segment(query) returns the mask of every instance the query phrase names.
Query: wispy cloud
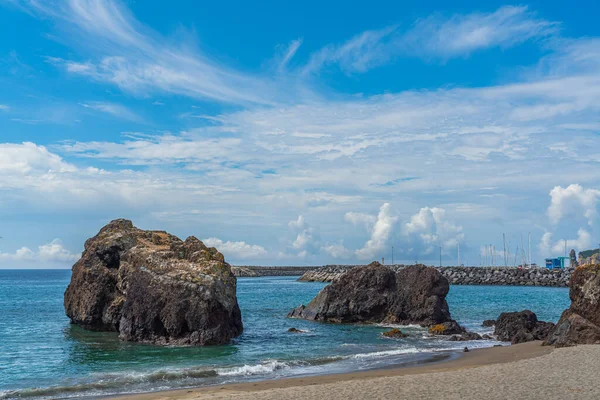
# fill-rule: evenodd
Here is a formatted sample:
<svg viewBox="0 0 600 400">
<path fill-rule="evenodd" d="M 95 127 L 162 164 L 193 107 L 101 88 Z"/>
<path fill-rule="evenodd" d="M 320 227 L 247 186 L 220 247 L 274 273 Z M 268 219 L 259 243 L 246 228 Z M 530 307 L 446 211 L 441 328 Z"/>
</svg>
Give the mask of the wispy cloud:
<svg viewBox="0 0 600 400">
<path fill-rule="evenodd" d="M 339 45 L 329 45 L 313 54 L 303 70 L 304 74 L 316 72 L 330 64 L 337 64 L 344 73 L 361 73 L 386 63 L 392 59 L 401 56 L 413 56 L 444 61 L 451 58 L 467 56 L 476 51 L 494 47 L 509 48 L 529 40 L 543 38 L 556 34 L 559 28 L 559 24 L 539 18 L 526 7 L 504 6 L 491 13 L 480 13 L 458 14 L 448 17 L 441 15 L 434 15 L 418 20 L 409 30 L 402 30 L 401 26 L 395 25 L 377 30 L 366 31 Z"/>
<path fill-rule="evenodd" d="M 2 104 L 0 104 L 0 111 L 7 111 L 11 108 L 9 106 Z"/>
<path fill-rule="evenodd" d="M 140 117 L 125 106 L 113 103 L 105 102 L 100 102 L 94 101 L 92 102 L 80 103 L 81 106 L 85 108 L 94 110 L 114 116 L 118 118 L 124 119 L 132 121 L 143 121 Z"/>
<path fill-rule="evenodd" d="M 293 40 L 286 46 L 278 46 L 278 53 L 275 59 L 277 65 L 277 69 L 280 74 L 286 71 L 289 63 L 296 53 L 301 45 L 304 39 L 300 38 L 299 39 Z"/>
<path fill-rule="evenodd" d="M 402 42 L 412 53 L 426 57 L 445 59 L 466 56 L 475 51 L 493 47 L 508 48 L 532 39 L 544 38 L 558 33 L 559 24 L 539 18 L 525 6 L 504 6 L 491 13 L 473 13 L 453 16 L 449 19 L 436 15 L 417 21 L 412 29 L 403 37 Z"/>
<path fill-rule="evenodd" d="M 267 78 L 235 70 L 215 62 L 203 55 L 200 51 L 174 44 L 142 24 L 118 1 L 102 0 L 71 0 L 57 3 L 52 7 L 34 0 L 24 0 L 18 3 L 32 11 L 57 20 L 66 31 L 70 33 L 65 40 L 76 36 L 77 40 L 73 45 L 78 46 L 85 43 L 83 51 L 89 54 L 89 60 L 70 60 L 48 57 L 49 61 L 71 73 L 88 77 L 98 81 L 111 83 L 124 90 L 136 93 L 161 92 L 173 93 L 225 102 L 267 104 L 272 102 L 275 95 L 274 88 Z"/>
</svg>

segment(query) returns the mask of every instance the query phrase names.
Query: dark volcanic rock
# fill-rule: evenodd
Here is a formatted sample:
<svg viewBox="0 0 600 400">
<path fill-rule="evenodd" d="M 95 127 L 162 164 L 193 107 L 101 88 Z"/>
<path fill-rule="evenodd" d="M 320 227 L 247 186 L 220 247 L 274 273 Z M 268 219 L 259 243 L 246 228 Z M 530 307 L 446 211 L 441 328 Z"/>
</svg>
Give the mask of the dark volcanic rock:
<svg viewBox="0 0 600 400">
<path fill-rule="evenodd" d="M 495 326 L 496 320 L 484 320 L 482 324 L 483 327 L 491 327 Z"/>
<path fill-rule="evenodd" d="M 544 340 L 553 328 L 554 324 L 537 320 L 537 316 L 529 310 L 525 310 L 520 312 L 514 312 L 502 313 L 496 321 L 494 333 L 499 341 L 509 341 L 514 344 L 537 340 Z"/>
<path fill-rule="evenodd" d="M 448 335 L 461 334 L 467 331 L 460 326 L 457 322 L 452 320 L 444 323 L 434 325 L 429 328 L 429 333 L 433 335 Z"/>
<path fill-rule="evenodd" d="M 380 322 L 400 324 L 418 324 L 426 326 L 452 321 L 445 298 L 449 289 L 448 280 L 433 268 L 421 266 L 413 266 L 402 269 L 397 273 L 375 261 L 368 266 L 352 268 L 326 287 L 307 305 L 303 305 L 293 310 L 287 316 L 291 318 L 300 318 L 317 321 L 341 323 L 376 323 Z"/>
<path fill-rule="evenodd" d="M 403 333 L 400 329 L 396 328 L 394 328 L 389 331 L 384 332 L 383 331 L 382 336 L 389 338 L 405 338 L 409 336 L 408 334 Z"/>
<path fill-rule="evenodd" d="M 571 304 L 569 308 L 563 312 L 559 321 L 556 326 L 547 338 L 544 344 L 560 346 L 569 346 L 579 344 L 600 344 L 600 264 L 581 266 L 576 268 L 572 275 L 569 283 Z"/>
<path fill-rule="evenodd" d="M 117 331 L 123 340 L 167 344 L 204 345 L 226 343 L 243 332 L 241 315 L 236 296 L 236 280 L 222 254 L 214 248 L 208 248 L 198 239 L 190 237 L 183 241 L 163 231 L 146 231 L 135 228 L 130 220 L 114 220 L 101 229 L 95 237 L 87 240 L 81 259 L 73 266 L 71 281 L 64 295 L 65 310 L 72 322 L 90 330 Z"/>
</svg>

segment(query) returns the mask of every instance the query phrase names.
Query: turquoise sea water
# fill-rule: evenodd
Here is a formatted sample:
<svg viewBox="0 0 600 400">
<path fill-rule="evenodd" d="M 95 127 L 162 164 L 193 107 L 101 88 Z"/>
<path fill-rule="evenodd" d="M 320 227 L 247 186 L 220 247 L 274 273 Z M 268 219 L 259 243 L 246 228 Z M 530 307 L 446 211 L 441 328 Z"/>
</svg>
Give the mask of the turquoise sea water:
<svg viewBox="0 0 600 400">
<path fill-rule="evenodd" d="M 0 269 L 0 399 L 30 397 L 55 398 L 90 396 L 149 391 L 271 378 L 353 371 L 424 362 L 453 356 L 465 346 L 482 347 L 497 344 L 493 341 L 455 342 L 429 337 L 424 329 L 417 327 L 401 328 L 411 336 L 401 340 L 385 339 L 380 336 L 386 327 L 322 324 L 284 318 L 289 310 L 312 299 L 325 284 L 296 282 L 294 277 L 238 278 L 238 299 L 243 315 L 245 332 L 231 345 L 200 348 L 186 347 L 162 347 L 121 342 L 114 333 L 87 332 L 69 324 L 63 308 L 63 293 L 70 280 L 70 270 L 22 271 Z M 541 319 L 555 322 L 569 303 L 567 288 L 486 286 L 453 286 L 447 299 L 454 318 L 471 330 L 486 332 L 480 325 L 482 320 L 495 318 L 503 311 L 530 309 Z M 286 332 L 289 327 L 305 330 L 301 335 Z"/>
</svg>

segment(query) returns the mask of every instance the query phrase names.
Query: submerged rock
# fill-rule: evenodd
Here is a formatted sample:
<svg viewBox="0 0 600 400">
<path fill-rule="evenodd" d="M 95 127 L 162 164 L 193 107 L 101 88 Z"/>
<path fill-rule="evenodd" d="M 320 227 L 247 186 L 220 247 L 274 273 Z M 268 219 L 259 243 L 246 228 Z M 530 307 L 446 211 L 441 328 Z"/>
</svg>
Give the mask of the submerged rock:
<svg viewBox="0 0 600 400">
<path fill-rule="evenodd" d="M 537 340 L 544 340 L 553 328 L 555 324 L 548 322 L 538 321 L 536 314 L 528 310 L 517 312 L 512 312 L 502 313 L 496 321 L 494 333 L 499 341 L 509 341 L 514 344 Z"/>
<path fill-rule="evenodd" d="M 303 333 L 305 332 L 301 330 L 294 327 L 292 327 L 287 330 L 288 333 Z"/>
<path fill-rule="evenodd" d="M 339 323 L 374 323 L 415 324 L 426 326 L 448 322 L 452 322 L 445 298 L 449 289 L 448 281 L 434 268 L 422 266 L 411 266 L 403 269 L 396 273 L 376 261 L 367 266 L 353 268 L 324 288 L 319 293 L 308 305 L 299 306 L 287 315 L 291 318 L 299 318 L 316 321 Z"/>
<path fill-rule="evenodd" d="M 394 328 L 389 331 L 384 332 L 383 331 L 382 336 L 389 338 L 405 338 L 409 336 L 408 334 L 403 333 L 400 329 L 396 328 Z"/>
<path fill-rule="evenodd" d="M 163 231 L 145 231 L 134 227 L 131 221 L 121 219 L 110 222 L 96 236 L 87 240 L 81 259 L 73 265 L 71 281 L 64 295 L 65 310 L 71 322 L 89 330 L 116 331 L 123 340 L 164 344 L 197 345 L 224 344 L 243 332 L 241 315 L 236 296 L 236 280 L 222 254 L 214 248 L 209 248 L 193 236 L 184 241 Z"/>
<path fill-rule="evenodd" d="M 576 268 L 571 277 L 569 285 L 570 289 L 569 295 L 571 300 L 571 304 L 569 308 L 563 312 L 560 319 L 544 343 L 545 345 L 566 346 L 570 346 L 580 344 L 600 344 L 600 264 L 587 265 Z"/>
</svg>

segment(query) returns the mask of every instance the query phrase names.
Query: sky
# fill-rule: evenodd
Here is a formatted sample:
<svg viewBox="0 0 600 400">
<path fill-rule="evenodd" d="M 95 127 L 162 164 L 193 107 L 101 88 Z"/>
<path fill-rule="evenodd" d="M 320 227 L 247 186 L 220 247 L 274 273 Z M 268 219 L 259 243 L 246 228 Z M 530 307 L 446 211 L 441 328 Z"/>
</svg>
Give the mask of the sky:
<svg viewBox="0 0 600 400">
<path fill-rule="evenodd" d="M 489 264 L 492 252 L 498 265 L 505 264 L 504 245 L 511 252 L 506 264 L 520 263 L 530 250 L 532 262 L 542 263 L 545 257 L 564 255 L 565 246 L 579 251 L 599 246 L 600 237 L 600 33 L 598 1 L 578 1 L 576 5 L 553 0 L 518 3 L 465 1 L 341 2 L 241 2 L 66 0 L 0 0 L 0 199 L 0 268 L 69 268 L 80 256 L 85 241 L 112 219 L 126 218 L 142 229 L 166 230 L 180 237 L 195 236 L 224 253 L 226 260 L 235 265 L 309 265 L 365 263 L 383 258 L 394 262 L 439 264 L 454 265 L 467 265 Z"/>
</svg>

